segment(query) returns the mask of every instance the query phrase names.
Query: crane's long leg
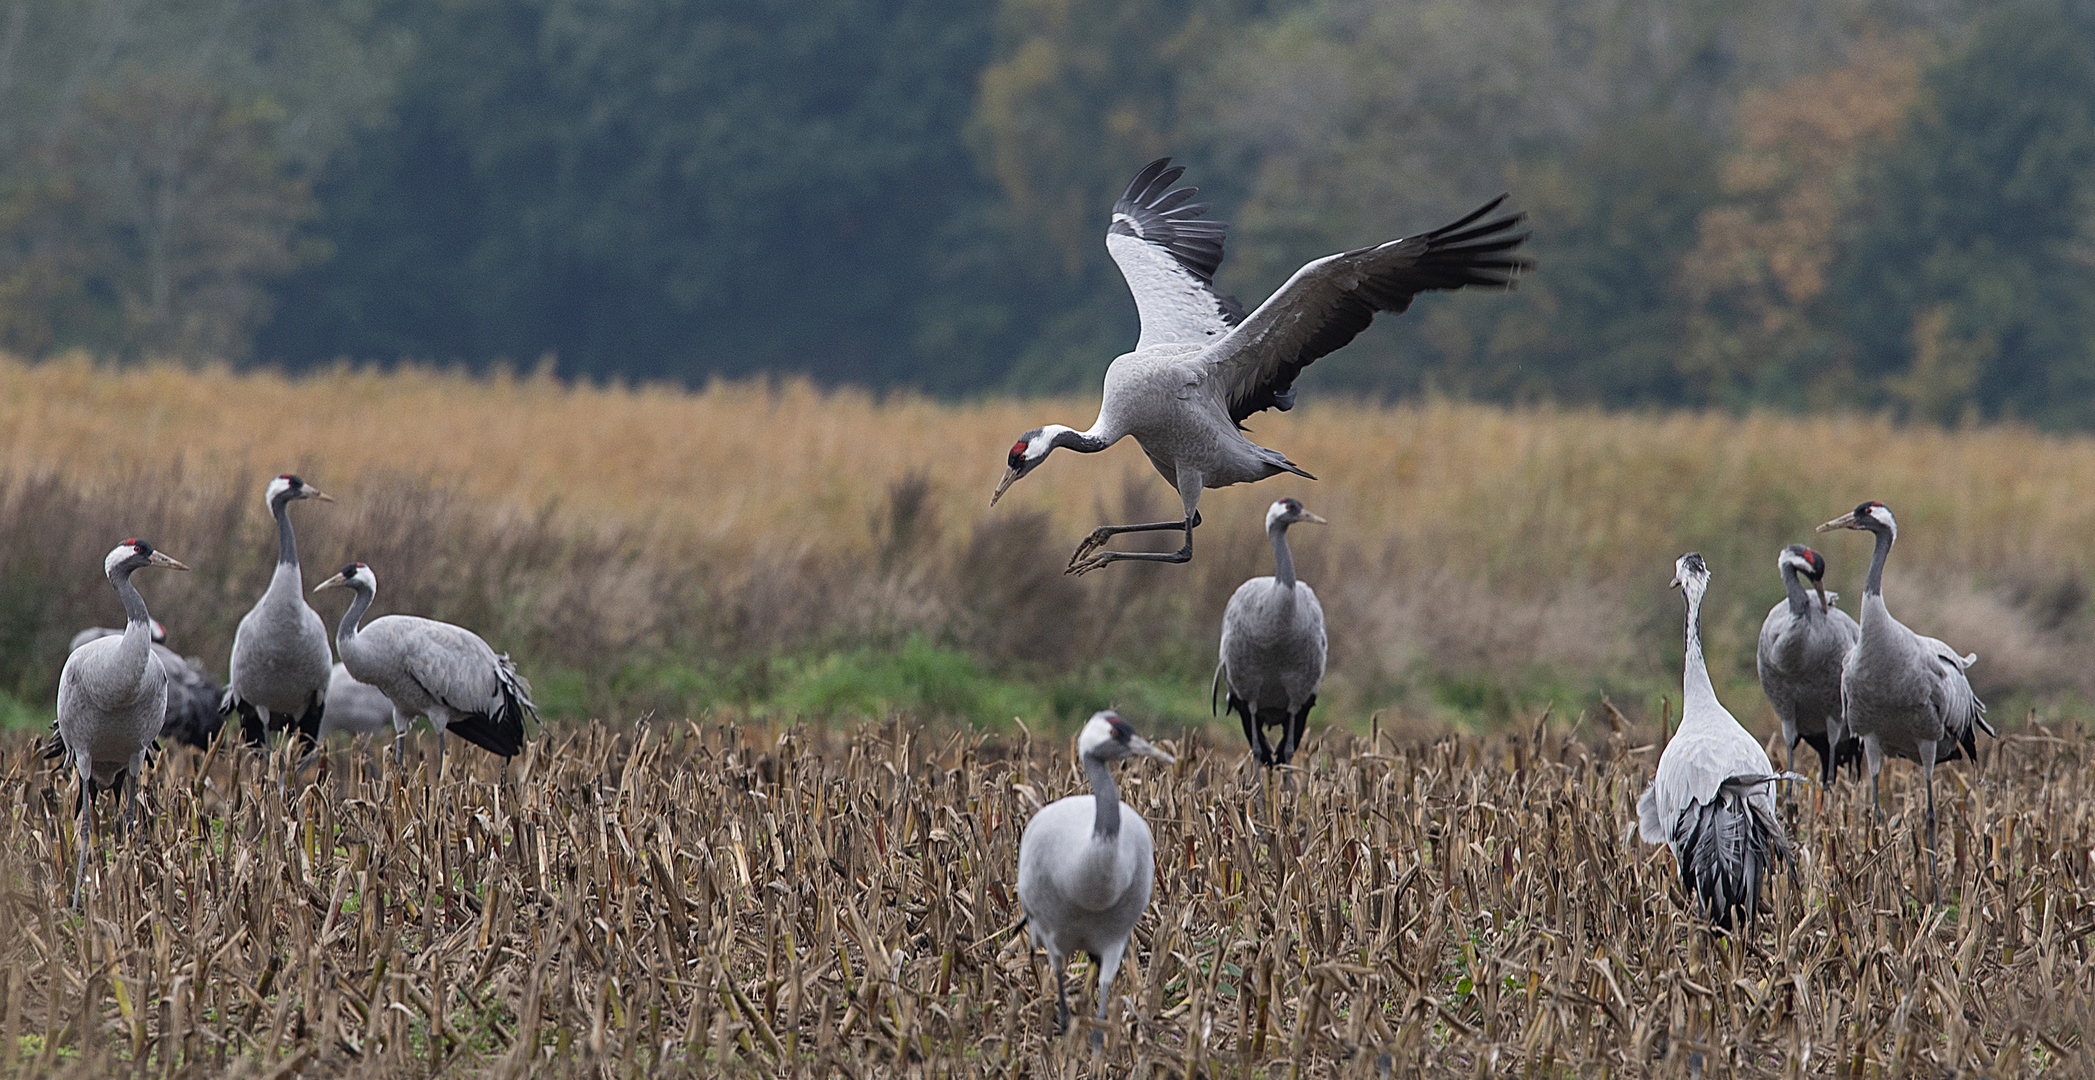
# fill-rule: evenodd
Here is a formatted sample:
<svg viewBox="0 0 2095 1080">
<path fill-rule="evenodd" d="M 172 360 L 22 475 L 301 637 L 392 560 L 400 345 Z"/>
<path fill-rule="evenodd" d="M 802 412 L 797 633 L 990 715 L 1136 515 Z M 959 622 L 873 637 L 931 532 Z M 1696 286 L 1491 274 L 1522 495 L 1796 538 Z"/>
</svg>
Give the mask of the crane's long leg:
<svg viewBox="0 0 2095 1080">
<path fill-rule="evenodd" d="M 1105 1038 L 1105 1026 L 1108 1022 L 1111 999 L 1111 989 L 1128 943 L 1124 940 L 1110 947 L 1099 958 L 1098 1000 L 1096 1017 L 1100 1026 L 1093 1031 L 1091 1041 L 1095 1047 L 1103 1045 Z"/>
<path fill-rule="evenodd" d="M 1936 854 L 1936 814 L 1932 793 L 1932 775 L 1934 770 L 1936 741 L 1921 741 L 1917 745 L 1922 762 L 1926 792 L 1926 839 L 1929 869 L 1930 901 L 1931 906 L 1939 902 L 1939 891 Z"/>
<path fill-rule="evenodd" d="M 122 820 L 123 835 L 128 839 L 131 837 L 137 821 L 138 814 L 137 810 L 145 755 L 142 750 L 132 756 L 127 765 L 125 774 L 126 800 Z"/>
<path fill-rule="evenodd" d="M 1272 760 L 1272 752 L 1264 737 L 1252 705 L 1237 698 L 1232 695 L 1230 702 L 1232 707 L 1240 716 L 1247 741 L 1257 763 L 1264 765 L 1270 764 Z"/>
<path fill-rule="evenodd" d="M 1066 573 L 1081 575 L 1118 561 L 1150 561 L 1180 563 L 1191 561 L 1192 553 L 1192 530 L 1200 524 L 1200 514 L 1196 511 L 1184 520 L 1113 526 L 1100 526 L 1082 543 L 1071 557 Z M 1178 551 L 1167 553 L 1145 552 L 1105 552 L 1093 555 L 1110 537 L 1124 533 L 1183 529 L 1186 543 Z"/>
<path fill-rule="evenodd" d="M 1285 763 L 1290 761 L 1299 748 L 1302 739 L 1306 730 L 1306 718 L 1316 702 L 1316 697 L 1312 693 L 1300 708 L 1289 714 L 1283 737 L 1283 746 L 1281 752 L 1281 761 Z"/>
<path fill-rule="evenodd" d="M 93 840 L 92 813 L 93 774 L 91 759 L 83 753 L 75 756 L 75 764 L 81 786 L 81 795 L 76 823 L 76 843 L 78 850 L 76 860 L 76 876 L 72 907 L 76 911 L 82 907 L 88 860 L 88 852 Z"/>
<path fill-rule="evenodd" d="M 1056 985 L 1057 1005 L 1055 1028 L 1057 1034 L 1067 1033 L 1071 1015 L 1067 997 L 1065 973 L 1066 963 L 1066 956 L 1051 954 L 1050 961 Z"/>
</svg>

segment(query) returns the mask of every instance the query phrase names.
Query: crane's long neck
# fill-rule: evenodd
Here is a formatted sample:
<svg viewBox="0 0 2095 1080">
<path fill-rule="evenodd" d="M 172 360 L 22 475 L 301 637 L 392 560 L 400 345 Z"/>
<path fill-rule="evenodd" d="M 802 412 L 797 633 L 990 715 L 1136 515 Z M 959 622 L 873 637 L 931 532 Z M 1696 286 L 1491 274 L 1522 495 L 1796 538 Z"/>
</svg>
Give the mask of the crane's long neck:
<svg viewBox="0 0 2095 1080">
<path fill-rule="evenodd" d="M 133 685 L 143 678 L 151 647 L 152 627 L 147 605 L 131 580 L 134 567 L 125 566 L 111 575 L 111 580 L 121 598 L 127 616 L 126 627 L 117 653 L 116 668 L 122 685 Z"/>
<path fill-rule="evenodd" d="M 339 623 L 336 637 L 337 649 L 345 661 L 349 653 L 355 648 L 362 618 L 376 597 L 373 589 L 357 588 L 352 602 Z"/>
<path fill-rule="evenodd" d="M 1889 529 L 1872 529 L 1875 536 L 1875 546 L 1865 585 L 1865 598 L 1874 596 L 1882 600 L 1882 574 L 1895 538 Z"/>
<path fill-rule="evenodd" d="M 1683 723 L 1701 711 L 1697 706 L 1719 706 L 1707 669 L 1699 627 L 1699 618 L 1702 596 L 1699 590 L 1689 590 L 1685 626 L 1686 651 L 1682 716 Z"/>
<path fill-rule="evenodd" d="M 1104 762 L 1087 755 L 1084 759 L 1084 770 L 1094 792 L 1096 811 L 1093 833 L 1094 840 L 1111 841 L 1118 837 L 1120 826 L 1120 805 L 1116 781 Z"/>
<path fill-rule="evenodd" d="M 1287 540 L 1288 523 L 1282 521 L 1277 521 L 1268 527 L 1269 539 L 1273 547 L 1275 558 L 1275 581 L 1282 589 L 1292 589 L 1297 581 L 1290 549 Z"/>
<path fill-rule="evenodd" d="M 1106 415 L 1103 410 L 1099 418 L 1090 430 L 1081 432 L 1066 428 L 1056 433 L 1051 441 L 1052 446 L 1084 453 L 1098 453 L 1108 448 L 1124 436 L 1124 432 L 1117 430 L 1109 430 Z"/>
<path fill-rule="evenodd" d="M 294 533 L 288 514 L 289 498 L 279 498 L 272 503 L 272 513 L 277 525 L 279 536 L 279 554 L 277 562 L 279 567 L 289 565 L 295 569 L 298 565 L 298 557 Z"/>
<path fill-rule="evenodd" d="M 1787 593 L 1789 611 L 1794 618 L 1802 618 L 1809 614 L 1810 608 L 1810 591 L 1801 583 L 1796 568 L 1786 563 L 1780 568 Z"/>
</svg>

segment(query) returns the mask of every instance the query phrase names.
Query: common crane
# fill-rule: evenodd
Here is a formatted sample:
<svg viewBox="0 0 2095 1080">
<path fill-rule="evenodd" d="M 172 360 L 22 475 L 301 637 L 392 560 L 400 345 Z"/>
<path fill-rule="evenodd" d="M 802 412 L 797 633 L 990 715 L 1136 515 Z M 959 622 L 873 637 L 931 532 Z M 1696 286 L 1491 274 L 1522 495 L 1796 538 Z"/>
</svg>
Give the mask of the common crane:
<svg viewBox="0 0 2095 1080">
<path fill-rule="evenodd" d="M 1238 714 L 1256 760 L 1262 764 L 1287 764 L 1298 746 L 1325 670 L 1327 647 L 1324 613 L 1311 586 L 1297 580 L 1287 538 L 1287 528 L 1296 523 L 1326 524 L 1325 519 L 1305 509 L 1297 499 L 1284 498 L 1273 503 L 1266 514 L 1266 530 L 1275 555 L 1275 574 L 1249 579 L 1237 588 L 1224 612 L 1214 690 L 1228 684 L 1227 707 Z M 1264 727 L 1281 727 L 1279 747 L 1270 747 L 1263 734 Z"/>
<path fill-rule="evenodd" d="M 1927 791 L 1926 829 L 1932 892 L 1934 887 L 1936 816 L 1932 794 L 1934 764 L 1963 755 L 1976 760 L 1976 731 L 1998 737 L 1964 671 L 1978 660 L 1976 653 L 1961 655 L 1941 640 L 1917 634 L 1889 614 L 1882 592 L 1882 574 L 1898 531 L 1894 516 L 1882 502 L 1872 501 L 1859 504 L 1853 511 L 1818 526 L 1820 532 L 1842 529 L 1866 530 L 1874 535 L 1874 550 L 1865 585 L 1859 636 L 1846 658 L 1842 682 L 1847 731 L 1861 743 L 1872 789 L 1872 801 L 1881 816 L 1881 767 L 1886 754 L 1919 762 Z"/>
<path fill-rule="evenodd" d="M 1208 204 L 1188 204 L 1197 188 L 1171 188 L 1185 170 L 1162 157 L 1140 170 L 1114 207 L 1106 243 L 1136 301 L 1142 329 L 1134 350 L 1115 359 L 1106 373 L 1100 414 L 1085 432 L 1054 423 L 1025 432 L 1012 446 L 992 506 L 1013 483 L 1037 469 L 1057 447 L 1095 454 L 1131 435 L 1182 500 L 1182 520 L 1098 527 L 1074 552 L 1066 571 L 1078 575 L 1122 560 L 1190 562 L 1201 491 L 1289 473 L 1315 479 L 1283 454 L 1246 439 L 1241 422 L 1265 408 L 1289 410 L 1295 402 L 1294 380 L 1304 367 L 1350 342 L 1380 312 L 1402 313 L 1418 292 L 1478 286 L 1506 288 L 1531 262 L 1509 254 L 1527 235 L 1510 232 L 1523 218 L 1514 213 L 1487 220 L 1504 196 L 1433 232 L 1319 258 L 1305 265 L 1248 317 L 1236 299 L 1216 293 L 1211 280 L 1223 257 L 1224 223 L 1200 220 Z M 1099 551 L 1111 537 L 1126 532 L 1182 530 L 1185 544 L 1172 553 Z"/>
<path fill-rule="evenodd" d="M 1757 671 L 1765 694 L 1781 722 L 1790 771 L 1795 769 L 1794 751 L 1801 740 L 1818 752 L 1822 784 L 1833 785 L 1846 735 L 1841 696 L 1841 678 L 1846 656 L 1861 633 L 1855 620 L 1831 604 L 1838 594 L 1828 594 L 1821 583 L 1826 569 L 1823 555 L 1801 544 L 1789 544 L 1778 557 L 1778 569 L 1787 590 L 1787 599 L 1775 605 L 1766 616 L 1758 638 Z M 1808 579 L 1817 596 L 1817 605 L 1801 579 Z"/>
<path fill-rule="evenodd" d="M 1701 910 L 1718 928 L 1731 929 L 1736 913 L 1751 923 L 1773 862 L 1788 862 L 1792 851 L 1766 786 L 1776 778 L 1765 750 L 1718 701 L 1705 664 L 1698 618 L 1710 575 L 1704 557 L 1692 551 L 1678 558 L 1672 585 L 1684 592 L 1686 653 L 1680 725 L 1663 750 L 1654 779 L 1638 801 L 1638 830 L 1645 843 L 1668 843 L 1675 857 L 1682 884 Z"/>
<path fill-rule="evenodd" d="M 381 691 L 392 704 L 398 760 L 398 739 L 414 716 L 426 715 L 439 735 L 436 778 L 441 778 L 447 730 L 506 759 L 521 750 L 526 716 L 536 717 L 528 683 L 520 676 L 506 654 L 498 655 L 479 635 L 458 626 L 416 616 L 387 615 L 358 626 L 375 597 L 376 577 L 368 566 L 358 561 L 315 587 L 315 591 L 338 587 L 350 589 L 356 595 L 339 623 L 335 643 L 349 674 Z"/>
<path fill-rule="evenodd" d="M 1068 954 L 1079 949 L 1091 955 L 1098 969 L 1098 1019 L 1106 1020 L 1111 988 L 1133 928 L 1148 905 L 1154 878 L 1151 832 L 1140 814 L 1121 805 L 1109 761 L 1146 756 L 1171 764 L 1176 758 L 1137 735 L 1126 721 L 1110 710 L 1094 714 L 1079 734 L 1078 751 L 1093 794 L 1067 796 L 1041 809 L 1029 820 L 1020 840 L 1017 892 L 1031 942 L 1048 953 L 1057 988 L 1056 1030 L 1066 1032 L 1070 1015 L 1064 976 Z M 1095 1031 L 1094 1041 L 1102 1040 L 1104 1031 Z"/>
<path fill-rule="evenodd" d="M 206 673 L 200 660 L 193 657 L 185 658 L 165 643 L 167 635 L 164 625 L 157 618 L 151 622 L 153 652 L 169 678 L 167 712 L 159 738 L 201 749 L 207 748 L 222 726 L 223 718 L 219 710 L 225 687 Z M 95 627 L 77 633 L 69 646 L 69 654 L 90 641 L 124 634 L 123 629 Z M 63 757 L 62 743 L 54 734 L 47 757 Z"/>
<path fill-rule="evenodd" d="M 58 734 L 81 783 L 76 834 L 78 851 L 73 906 L 78 909 L 82 900 L 92 836 L 92 798 L 97 789 L 114 789 L 118 774 L 124 775 L 126 792 L 122 821 L 127 831 L 136 814 L 138 788 L 146 750 L 160 734 L 167 706 L 168 676 L 151 650 L 151 619 L 145 602 L 130 578 L 138 568 L 153 567 L 187 571 L 189 567 L 136 538 L 125 540 L 105 556 L 105 573 L 121 598 L 128 620 L 123 634 L 89 641 L 69 655 L 60 676 L 57 707 Z"/>
<path fill-rule="evenodd" d="M 271 581 L 263 596 L 238 624 L 231 653 L 230 686 L 220 711 L 239 715 L 243 734 L 250 743 L 266 744 L 271 731 L 292 725 L 302 741 L 316 737 L 323 719 L 332 658 L 323 621 L 305 600 L 295 538 L 288 512 L 290 503 L 306 499 L 334 500 L 294 474 L 282 474 L 269 483 L 264 500 L 278 527 L 279 551 Z"/>
</svg>

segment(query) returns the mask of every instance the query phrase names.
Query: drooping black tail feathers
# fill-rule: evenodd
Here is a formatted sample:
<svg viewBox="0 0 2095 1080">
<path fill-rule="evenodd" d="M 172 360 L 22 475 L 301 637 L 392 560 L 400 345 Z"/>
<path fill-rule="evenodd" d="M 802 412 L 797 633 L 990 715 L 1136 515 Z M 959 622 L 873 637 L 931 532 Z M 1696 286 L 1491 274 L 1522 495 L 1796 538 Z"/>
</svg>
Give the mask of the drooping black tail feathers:
<svg viewBox="0 0 2095 1080">
<path fill-rule="evenodd" d="M 1227 697 L 1227 708 L 1239 716 L 1247 739 L 1256 760 L 1263 765 L 1284 765 L 1289 763 L 1300 743 L 1306 724 L 1306 717 L 1316 701 L 1315 695 L 1311 695 L 1300 710 L 1292 713 L 1283 708 L 1265 708 L 1253 713 L 1248 703 L 1232 692 Z M 1278 746 L 1269 743 L 1262 732 L 1269 727 L 1280 728 Z"/>
<path fill-rule="evenodd" d="M 446 730 L 488 751 L 507 758 L 520 752 L 525 735 L 525 719 L 538 720 L 529 682 L 519 675 L 507 654 L 499 656 L 497 671 L 500 687 L 494 708 L 488 711 L 461 714 L 452 720 Z"/>
<path fill-rule="evenodd" d="M 1773 865 L 1791 861 L 1793 850 L 1778 820 L 1748 796 L 1771 777 L 1741 775 L 1725 782 L 1711 802 L 1695 804 L 1682 814 L 1676 835 L 1680 836 L 1679 861 L 1682 885 L 1694 897 L 1697 908 L 1717 927 L 1726 931 L 1754 919 Z"/>
<path fill-rule="evenodd" d="M 272 733 L 287 730 L 301 747 L 317 746 L 325 707 L 324 696 L 317 692 L 309 699 L 307 706 L 295 720 L 273 715 L 266 725 L 257 707 L 239 697 L 228 687 L 218 709 L 222 718 L 238 717 L 242 739 L 249 746 L 267 748 Z"/>
</svg>

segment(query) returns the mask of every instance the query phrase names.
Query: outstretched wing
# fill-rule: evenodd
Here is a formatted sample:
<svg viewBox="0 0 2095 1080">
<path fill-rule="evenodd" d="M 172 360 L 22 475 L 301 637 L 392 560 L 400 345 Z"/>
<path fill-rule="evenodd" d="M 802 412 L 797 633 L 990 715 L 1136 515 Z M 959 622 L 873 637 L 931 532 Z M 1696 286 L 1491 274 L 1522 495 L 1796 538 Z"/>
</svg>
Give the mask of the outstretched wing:
<svg viewBox="0 0 2095 1080">
<path fill-rule="evenodd" d="M 1469 287 L 1508 288 L 1517 274 L 1533 267 L 1530 260 L 1511 254 L 1529 235 L 1512 231 L 1525 217 L 1517 212 L 1485 220 L 1504 201 L 1501 195 L 1460 220 L 1432 232 L 1321 258 L 1306 265 L 1209 352 L 1234 422 L 1267 408 L 1290 409 L 1294 402 L 1293 382 L 1304 367 L 1350 342 L 1380 312 L 1403 313 L 1418 292 Z"/>
<path fill-rule="evenodd" d="M 1171 188 L 1185 170 L 1165 157 L 1144 166 L 1115 205 L 1107 236 L 1107 248 L 1124 276 L 1137 305 L 1142 329 L 1136 349 L 1170 343 L 1209 343 L 1220 339 L 1245 316 L 1237 299 L 1215 293 L 1211 278 L 1222 260 L 1226 223 L 1199 219 L 1209 207 L 1204 203 L 1188 204 L 1198 188 Z"/>
</svg>

